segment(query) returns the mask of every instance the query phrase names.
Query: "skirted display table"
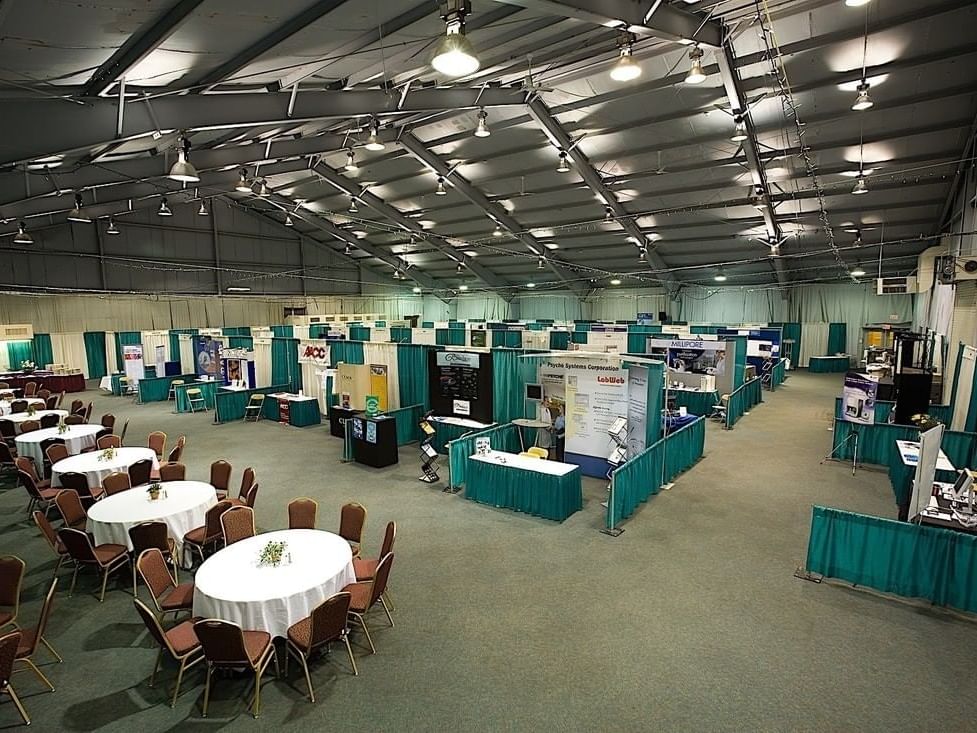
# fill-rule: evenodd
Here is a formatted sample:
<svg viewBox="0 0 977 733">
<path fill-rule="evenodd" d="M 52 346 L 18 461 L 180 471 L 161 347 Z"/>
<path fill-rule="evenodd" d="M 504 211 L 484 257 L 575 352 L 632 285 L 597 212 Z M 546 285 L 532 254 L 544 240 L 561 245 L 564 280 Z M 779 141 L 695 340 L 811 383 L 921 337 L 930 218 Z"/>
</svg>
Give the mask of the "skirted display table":
<svg viewBox="0 0 977 733">
<path fill-rule="evenodd" d="M 692 414 L 688 414 L 684 416 L 676 415 L 662 415 L 662 421 L 663 435 L 667 435 L 677 431 L 686 426 L 691 424 L 697 420 L 700 415 Z"/>
<path fill-rule="evenodd" d="M 491 425 L 463 418 L 432 416 L 429 421 L 435 429 L 435 434 L 432 441 L 432 445 L 438 453 L 447 454 L 447 444 L 469 433 L 481 431 L 491 427 Z"/>
<path fill-rule="evenodd" d="M 840 356 L 824 356 L 810 357 L 808 370 L 812 373 L 843 373 L 848 371 L 850 367 L 850 358 L 847 354 Z"/>
<path fill-rule="evenodd" d="M 54 393 L 67 392 L 71 393 L 84 391 L 87 387 L 82 373 L 66 374 L 55 374 L 51 372 L 36 371 L 27 375 L 22 372 L 10 373 L 0 376 L 0 381 L 8 384 L 10 389 L 22 390 L 27 382 L 36 382 L 38 390 L 47 389 Z"/>
<path fill-rule="evenodd" d="M 561 522 L 582 508 L 582 491 L 581 474 L 578 466 L 491 450 L 487 455 L 471 455 L 467 461 L 465 485 L 466 498 L 477 502 L 510 509 Z"/>
<path fill-rule="evenodd" d="M 321 424 L 321 420 L 318 399 L 311 396 L 302 396 L 290 393 L 276 393 L 267 395 L 266 399 L 276 400 L 278 405 L 277 418 L 279 422 L 297 427 L 302 427 Z"/>
<path fill-rule="evenodd" d="M 714 407 L 720 403 L 720 396 L 718 391 L 704 391 L 670 388 L 667 393 L 670 400 L 674 398 L 675 408 L 685 407 L 688 413 L 699 416 L 709 416 L 712 412 Z"/>
<path fill-rule="evenodd" d="M 215 397 L 219 383 L 215 380 L 197 381 L 189 382 L 183 385 L 177 385 L 174 390 L 175 394 L 176 410 L 179 413 L 191 412 L 190 403 L 186 393 L 188 389 L 198 388 L 200 389 L 206 406 L 209 411 L 215 409 Z"/>
</svg>

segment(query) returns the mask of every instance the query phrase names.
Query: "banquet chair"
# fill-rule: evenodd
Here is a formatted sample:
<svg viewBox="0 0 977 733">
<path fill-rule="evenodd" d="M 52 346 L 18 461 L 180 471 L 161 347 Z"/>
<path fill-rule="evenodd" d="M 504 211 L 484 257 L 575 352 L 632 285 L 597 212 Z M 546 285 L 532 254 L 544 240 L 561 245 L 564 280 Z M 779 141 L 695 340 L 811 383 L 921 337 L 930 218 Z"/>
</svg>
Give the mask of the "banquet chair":
<svg viewBox="0 0 977 733">
<path fill-rule="evenodd" d="M 111 496 L 127 490 L 131 488 L 130 475 L 125 472 L 115 472 L 105 477 L 102 482 L 102 488 L 107 496 Z"/>
<path fill-rule="evenodd" d="M 58 397 L 57 406 L 59 409 L 63 403 L 64 399 L 66 395 L 66 391 L 62 389 L 62 391 Z"/>
<path fill-rule="evenodd" d="M 131 486 L 139 486 L 150 483 L 150 479 L 153 466 L 152 460 L 148 459 L 142 459 L 129 466 L 128 471 Z"/>
<path fill-rule="evenodd" d="M 40 429 L 40 423 L 36 420 L 27 420 L 22 422 L 20 431 L 22 435 L 23 434 L 35 431 Z"/>
<path fill-rule="evenodd" d="M 175 619 L 181 611 L 191 612 L 195 585 L 192 581 L 181 583 L 169 571 L 164 551 L 158 544 L 159 536 L 157 532 L 157 545 L 144 547 L 140 552 L 134 568 L 142 578 L 144 583 L 149 590 L 161 620 L 166 614 L 173 613 Z M 176 568 L 175 556 L 171 555 L 172 566 Z M 163 541 L 172 541 L 164 534 Z"/>
<path fill-rule="evenodd" d="M 256 422 L 263 418 L 263 405 L 265 398 L 265 394 L 252 394 L 245 408 L 244 421 L 251 421 Z"/>
<path fill-rule="evenodd" d="M 186 478 L 186 466 L 181 463 L 165 463 L 159 468 L 160 476 L 160 481 L 184 481 Z"/>
<path fill-rule="evenodd" d="M 159 559 L 165 572 L 165 577 L 155 572 L 155 560 L 147 560 L 147 567 L 140 571 L 157 605 L 160 606 L 160 598 L 165 596 L 170 600 L 161 607 L 167 611 L 189 610 L 192 605 L 193 583 L 181 584 L 179 593 L 173 595 L 170 587 L 177 588 L 178 578 L 177 570 L 178 562 L 175 542 L 169 535 L 167 525 L 160 521 L 148 521 L 137 524 L 130 528 L 128 533 L 132 549 L 133 564 L 132 568 L 134 595 L 137 595 L 136 586 L 136 575 L 143 553 L 156 551 L 159 555 Z M 167 561 L 173 568 L 172 575 L 166 568 Z M 163 583 L 166 579 L 170 584 Z"/>
<path fill-rule="evenodd" d="M 69 489 L 64 489 L 59 492 L 55 498 L 55 504 L 61 516 L 64 527 L 84 530 L 87 524 L 87 514 L 76 491 Z"/>
<path fill-rule="evenodd" d="M 43 455 L 44 455 L 49 466 L 70 456 L 65 440 L 60 438 L 52 437 L 44 439 L 40 442 L 39 446 Z"/>
<path fill-rule="evenodd" d="M 98 500 L 102 498 L 105 494 L 104 490 L 100 487 L 90 487 L 88 481 L 87 475 L 77 472 L 66 472 L 60 474 L 59 478 L 62 488 L 74 490 L 78 495 L 81 501 L 83 507 L 87 510 Z"/>
<path fill-rule="evenodd" d="M 276 651 L 271 636 L 268 632 L 256 630 L 243 630 L 239 625 L 218 619 L 201 619 L 194 624 L 194 630 L 203 648 L 207 666 L 205 689 L 202 716 L 207 717 L 212 675 L 213 670 L 244 667 L 254 672 L 255 678 L 255 686 L 253 700 L 251 705 L 253 717 L 257 718 L 260 713 L 260 701 L 261 679 L 270 661 L 274 658 L 278 673 L 278 663 Z"/>
<path fill-rule="evenodd" d="M 310 616 L 297 622 L 288 628 L 286 640 L 285 673 L 287 677 L 288 657 L 290 652 L 301 662 L 308 687 L 310 702 L 315 703 L 315 696 L 308 665 L 309 658 L 317 649 L 339 639 L 345 643 L 354 676 L 359 676 L 349 639 L 348 615 L 351 599 L 350 592 L 340 592 L 326 599 L 313 609 Z"/>
<path fill-rule="evenodd" d="M 85 410 L 84 415 L 85 423 L 90 423 L 91 417 L 93 410 L 94 404 L 91 400 L 87 406 Z"/>
<path fill-rule="evenodd" d="M 220 519 L 225 547 L 241 540 L 255 536 L 254 512 L 250 507 L 242 506 L 232 506 L 222 514 Z"/>
<path fill-rule="evenodd" d="M 29 503 L 27 509 L 29 515 L 35 508 L 43 510 L 45 517 L 52 506 L 54 500 L 59 490 L 48 487 L 40 488 L 34 478 L 34 473 L 22 470 L 18 470 L 19 479 L 21 484 L 27 492 L 29 497 Z"/>
<path fill-rule="evenodd" d="M 43 512 L 35 510 L 32 514 L 33 520 L 50 548 L 57 558 L 57 562 L 52 576 L 57 578 L 57 574 L 67 556 L 67 550 L 61 542 L 54 528 Z"/>
<path fill-rule="evenodd" d="M 341 507 L 339 535 L 349 542 L 354 558 L 359 555 L 363 531 L 367 515 L 367 509 L 360 504 L 355 502 L 350 502 Z"/>
<path fill-rule="evenodd" d="M 120 445 L 124 445 L 124 442 L 127 431 L 129 420 L 127 419 L 124 424 L 122 431 L 120 435 Z"/>
<path fill-rule="evenodd" d="M 46 399 L 45 403 L 46 409 L 52 410 L 57 408 L 59 399 L 57 395 L 51 395 Z"/>
<path fill-rule="evenodd" d="M 19 470 L 29 474 L 38 488 L 43 489 L 50 488 L 50 480 L 44 480 L 40 479 L 36 471 L 36 467 L 32 458 L 25 456 L 17 456 L 15 462 Z"/>
<path fill-rule="evenodd" d="M 98 449 L 103 450 L 109 447 L 118 448 L 122 447 L 121 438 L 115 435 L 104 435 L 97 438 L 96 443 Z"/>
<path fill-rule="evenodd" d="M 100 420 L 102 427 L 107 429 L 113 433 L 116 419 L 114 414 L 108 413 L 102 416 Z"/>
<path fill-rule="evenodd" d="M 10 386 L 8 382 L 4 382 L 0 381 L 0 390 L 4 390 L 9 389 Z"/>
<path fill-rule="evenodd" d="M 210 508 L 205 515 L 205 524 L 185 534 L 183 539 L 184 549 L 184 562 L 187 549 L 196 550 L 203 562 L 205 558 L 204 551 L 209 547 L 214 547 L 223 535 L 223 529 L 221 523 L 221 515 L 232 507 L 229 501 L 220 501 L 215 506 Z"/>
<path fill-rule="evenodd" d="M 21 643 L 22 631 L 17 630 L 0 637 L 0 695 L 8 693 L 25 725 L 30 725 L 31 720 L 11 684 L 12 675 L 16 652 Z"/>
<path fill-rule="evenodd" d="M 41 389 L 36 392 L 36 398 L 42 399 L 46 401 L 51 395 L 51 390 L 44 388 Z"/>
<path fill-rule="evenodd" d="M 84 404 L 82 400 L 76 399 L 72 401 L 69 411 L 69 414 L 76 414 L 78 411 L 83 409 Z"/>
<path fill-rule="evenodd" d="M 6 442 L 0 441 L 0 471 L 7 472 L 15 472 L 17 469 L 15 460 L 15 456 L 10 447 Z"/>
<path fill-rule="evenodd" d="M 166 460 L 171 463 L 177 463 L 181 461 L 183 450 L 186 443 L 186 439 L 185 435 L 180 435 L 174 447 L 170 452 Z"/>
<path fill-rule="evenodd" d="M 198 408 L 206 412 L 207 410 L 205 399 L 200 388 L 187 388 L 185 393 L 191 413 L 195 412 Z"/>
<path fill-rule="evenodd" d="M 16 429 L 13 421 L 6 419 L 0 419 L 0 437 L 4 441 L 10 441 L 11 443 L 15 440 L 16 434 Z"/>
<path fill-rule="evenodd" d="M 187 620 L 168 630 L 164 630 L 157 618 L 149 608 L 137 598 L 134 598 L 134 605 L 150 634 L 159 647 L 159 651 L 150 680 L 150 687 L 155 687 L 155 680 L 162 658 L 164 650 L 180 665 L 170 706 L 175 707 L 184 673 L 188 669 L 204 659 L 201 646 L 193 629 L 193 621 Z"/>
<path fill-rule="evenodd" d="M 125 545 L 109 543 L 93 546 L 91 538 L 83 531 L 70 528 L 63 528 L 58 531 L 58 535 L 75 567 L 69 592 L 69 598 L 73 593 L 78 573 L 82 566 L 88 566 L 96 568 L 102 575 L 102 582 L 99 602 L 103 602 L 109 575 L 122 567 L 129 562 L 129 555 Z"/>
<path fill-rule="evenodd" d="M 256 493 L 254 490 L 257 485 L 255 478 L 255 473 L 253 468 L 247 466 L 242 475 L 242 479 L 238 497 L 231 502 L 237 505 L 247 505 L 253 508 L 253 504 Z"/>
<path fill-rule="evenodd" d="M 26 412 L 28 408 L 28 404 L 27 400 L 23 399 L 15 399 L 10 404 L 10 414 L 17 414 Z"/>
<path fill-rule="evenodd" d="M 0 556 L 0 629 L 10 626 L 17 627 L 21 590 L 26 568 L 26 563 L 18 557 L 11 555 Z"/>
<path fill-rule="evenodd" d="M 154 431 L 149 434 L 147 443 L 147 447 L 153 450 L 156 454 L 158 460 L 162 460 L 165 452 L 165 448 L 167 437 L 166 433 L 159 431 Z"/>
<path fill-rule="evenodd" d="M 376 650 L 366 623 L 365 616 L 378 601 L 384 609 L 391 627 L 395 625 L 383 596 L 386 589 L 390 571 L 395 555 L 391 553 L 381 559 L 377 567 L 375 577 L 369 581 L 359 581 L 344 587 L 342 591 L 351 593 L 349 616 L 356 620 L 363 629 L 371 649 L 371 653 L 375 654 Z"/>
<path fill-rule="evenodd" d="M 80 425 L 85 424 L 85 420 L 83 415 L 75 414 L 70 414 L 64 418 L 65 425 Z"/>
<path fill-rule="evenodd" d="M 317 502 L 310 498 L 302 497 L 291 501 L 287 507 L 289 529 L 316 529 L 317 510 L 318 506 Z"/>
<path fill-rule="evenodd" d="M 222 500 L 227 497 L 232 467 L 226 460 L 219 460 L 212 463 L 210 469 L 210 479 L 209 483 L 214 487 L 217 493 L 218 499 Z"/>
<path fill-rule="evenodd" d="M 393 551 L 396 534 L 396 522 L 390 521 L 386 526 L 379 554 L 376 558 L 353 558 L 353 567 L 357 581 L 371 580 L 376 576 L 377 563 Z M 384 589 L 383 598 L 390 610 L 395 610 L 388 587 Z"/>
<path fill-rule="evenodd" d="M 32 397 L 36 395 L 38 383 L 35 381 L 27 381 L 24 386 L 23 393 L 24 397 Z"/>
<path fill-rule="evenodd" d="M 21 661 L 27 664 L 39 679 L 48 686 L 51 692 L 55 690 L 54 686 L 42 672 L 33 660 L 39 646 L 42 642 L 52 656 L 60 663 L 64 660 L 44 637 L 50 614 L 58 581 L 55 577 L 50 585 L 40 612 L 37 625 L 32 628 L 21 629 L 21 640 L 16 652 L 15 661 Z"/>
<path fill-rule="evenodd" d="M 40 421 L 40 425 L 42 429 L 46 428 L 50 428 L 57 427 L 60 420 L 59 415 L 55 414 L 47 414 L 41 416 Z"/>
</svg>

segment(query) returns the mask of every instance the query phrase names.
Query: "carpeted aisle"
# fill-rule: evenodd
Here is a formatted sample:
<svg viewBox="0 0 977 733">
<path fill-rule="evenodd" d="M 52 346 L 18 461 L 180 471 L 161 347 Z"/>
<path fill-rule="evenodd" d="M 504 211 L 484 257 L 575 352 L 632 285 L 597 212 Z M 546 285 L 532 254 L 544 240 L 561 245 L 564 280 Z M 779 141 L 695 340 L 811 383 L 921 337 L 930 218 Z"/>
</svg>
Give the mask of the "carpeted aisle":
<svg viewBox="0 0 977 733">
<path fill-rule="evenodd" d="M 165 702 L 175 671 L 168 664 L 156 689 L 147 686 L 155 654 L 126 592 L 127 572 L 119 573 L 103 605 L 96 602 L 92 575 L 83 575 L 74 598 L 66 597 L 70 573 L 63 572 L 48 636 L 66 662 L 43 667 L 58 691 L 47 694 L 29 672 L 17 673 L 14 683 L 40 731 L 362 730 L 366 731 L 631 730 L 924 730 L 973 730 L 972 714 L 966 703 L 935 707 L 931 698 L 947 685 L 970 692 L 977 649 L 977 626 L 848 589 L 802 582 L 791 575 L 804 559 L 812 503 L 894 516 L 886 473 L 860 470 L 854 479 L 844 464 L 817 464 L 830 449 L 830 415 L 843 375 L 796 375 L 728 432 L 709 424 L 705 459 L 627 521 L 619 539 L 602 535 L 604 482 L 587 481 L 584 509 L 562 525 L 468 502 L 416 481 L 419 463 L 413 445 L 402 449 L 400 465 L 381 471 L 339 463 L 340 443 L 325 426 L 299 430 L 268 423 L 213 426 L 210 415 L 174 415 L 167 404 L 135 405 L 130 400 L 93 393 L 96 416 L 108 411 L 130 421 L 127 444 L 140 445 L 153 428 L 187 436 L 188 478 L 206 480 L 212 459 L 231 460 L 236 483 L 244 466 L 254 465 L 261 487 L 256 507 L 260 529 L 284 528 L 288 499 L 307 494 L 320 502 L 320 528 L 336 529 L 340 504 L 353 498 L 369 508 L 366 553 L 375 553 L 386 521 L 398 520 L 397 556 L 391 583 L 397 627 L 387 628 L 382 613 L 372 619 L 378 654 L 370 657 L 355 635 L 360 677 L 351 677 L 339 648 L 312 668 L 318 702 L 307 703 L 300 669 L 292 662 L 288 679 L 267 682 L 260 721 L 245 713 L 247 683 L 242 679 L 217 679 L 208 720 L 199 718 L 203 673 L 191 670 L 175 710 Z M 18 554 L 29 563 L 20 622 L 32 626 L 53 567 L 52 555 L 24 516 L 25 494 L 21 488 L 0 490 L 1 552 Z M 9 700 L 0 704 L 0 727 L 18 721 Z"/>
</svg>

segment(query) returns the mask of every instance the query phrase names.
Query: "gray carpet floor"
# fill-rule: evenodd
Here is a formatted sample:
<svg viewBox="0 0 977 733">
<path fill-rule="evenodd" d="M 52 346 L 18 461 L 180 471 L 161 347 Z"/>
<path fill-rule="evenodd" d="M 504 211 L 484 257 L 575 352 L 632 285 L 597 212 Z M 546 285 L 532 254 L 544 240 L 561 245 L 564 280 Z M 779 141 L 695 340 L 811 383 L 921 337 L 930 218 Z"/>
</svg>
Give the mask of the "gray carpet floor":
<svg viewBox="0 0 977 733">
<path fill-rule="evenodd" d="M 175 671 L 169 665 L 155 690 L 147 684 L 155 652 L 133 608 L 123 571 L 99 605 L 92 576 L 82 577 L 74 597 L 67 598 L 68 573 L 58 594 L 48 636 L 66 662 L 43 666 L 58 690 L 47 694 L 28 671 L 15 675 L 15 684 L 40 731 L 352 730 L 387 731 L 610 730 L 973 731 L 974 660 L 977 656 L 977 626 L 946 613 L 835 585 L 809 583 L 792 577 L 805 558 L 812 503 L 891 517 L 895 511 L 886 473 L 861 469 L 854 478 L 845 464 L 818 462 L 830 450 L 832 398 L 840 392 L 841 376 L 798 373 L 729 432 L 709 424 L 705 459 L 627 520 L 620 538 L 602 535 L 604 483 L 586 481 L 584 509 L 562 524 L 478 505 L 419 482 L 415 447 L 402 448 L 400 465 L 381 471 L 339 462 L 340 442 L 322 428 L 295 429 L 270 423 L 212 426 L 210 415 L 174 415 L 169 404 L 136 405 L 126 399 L 94 393 L 96 416 L 108 411 L 130 421 L 127 444 L 140 445 L 153 428 L 187 436 L 188 478 L 207 480 L 209 462 L 222 457 L 233 463 L 235 482 L 244 466 L 254 466 L 262 487 L 256 504 L 260 529 L 283 528 L 289 498 L 308 494 L 320 502 L 320 528 L 336 529 L 340 504 L 355 499 L 369 508 L 366 554 L 375 553 L 385 522 L 396 519 L 399 531 L 391 582 L 397 626 L 389 629 L 381 612 L 371 619 L 378 653 L 372 657 L 356 637 L 360 677 L 352 677 L 339 647 L 313 667 L 318 703 L 307 702 L 301 674 L 292 663 L 289 678 L 268 681 L 261 718 L 256 723 L 246 711 L 246 680 L 218 679 L 208 719 L 201 719 L 202 671 L 191 671 L 175 710 L 165 702 Z M 18 554 L 29 564 L 21 620 L 32 625 L 53 567 L 52 555 L 25 518 L 25 494 L 21 488 L 0 491 L 1 552 Z M 8 700 L 0 704 L 0 728 L 20 722 Z"/>
</svg>

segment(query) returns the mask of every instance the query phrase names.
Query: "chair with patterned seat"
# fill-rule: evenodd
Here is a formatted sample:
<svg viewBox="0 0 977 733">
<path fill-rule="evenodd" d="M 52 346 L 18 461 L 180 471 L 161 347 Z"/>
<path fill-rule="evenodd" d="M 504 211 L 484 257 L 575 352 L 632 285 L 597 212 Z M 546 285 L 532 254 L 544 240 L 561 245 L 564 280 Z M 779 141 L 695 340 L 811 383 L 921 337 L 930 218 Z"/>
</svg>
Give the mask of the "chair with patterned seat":
<svg viewBox="0 0 977 733">
<path fill-rule="evenodd" d="M 0 695 L 8 693 L 25 725 L 30 725 L 31 720 L 10 682 L 11 681 L 17 649 L 21 644 L 22 632 L 17 630 L 0 637 Z"/>
<path fill-rule="evenodd" d="M 223 536 L 223 529 L 221 523 L 221 515 L 232 507 L 229 501 L 220 501 L 206 512 L 204 525 L 184 534 L 183 543 L 184 564 L 186 564 L 186 552 L 196 550 L 203 562 L 205 558 L 205 552 L 208 548 L 213 549 L 219 543 Z"/>
<path fill-rule="evenodd" d="M 341 511 L 339 535 L 349 542 L 354 557 L 359 555 L 363 531 L 367 515 L 367 509 L 357 502 L 350 502 L 341 506 Z"/>
<path fill-rule="evenodd" d="M 55 530 L 43 512 L 36 510 L 32 514 L 34 522 L 57 559 L 57 562 L 53 573 L 53 577 L 57 577 L 58 572 L 67 557 L 67 551 L 59 539 Z"/>
<path fill-rule="evenodd" d="M 6 442 L 13 450 L 15 440 L 17 433 L 14 422 L 8 419 L 0 419 L 0 440 Z"/>
<path fill-rule="evenodd" d="M 137 595 L 137 571 L 138 559 L 143 552 L 152 549 L 158 550 L 163 557 L 164 561 L 169 563 L 173 569 L 174 582 L 178 582 L 178 561 L 175 542 L 169 535 L 168 526 L 162 521 L 143 521 L 129 528 L 128 533 L 131 549 L 130 556 L 132 560 L 133 596 Z"/>
<path fill-rule="evenodd" d="M 24 384 L 23 393 L 24 397 L 33 397 L 37 394 L 38 383 L 35 381 L 29 381 Z"/>
<path fill-rule="evenodd" d="M 14 453 L 6 442 L 0 441 L 0 472 L 11 474 L 17 472 L 16 457 Z"/>
<path fill-rule="evenodd" d="M 223 500 L 227 498 L 232 468 L 231 464 L 226 461 L 221 459 L 213 462 L 210 468 L 210 478 L 209 483 L 215 488 L 219 500 Z"/>
<path fill-rule="evenodd" d="M 129 466 L 128 471 L 131 486 L 139 486 L 149 484 L 154 462 L 150 459 L 142 459 Z"/>
<path fill-rule="evenodd" d="M 75 414 L 70 414 L 64 418 L 64 423 L 69 426 L 74 425 L 81 425 L 85 424 L 85 420 L 83 415 Z"/>
<path fill-rule="evenodd" d="M 87 514 L 77 492 L 71 489 L 62 489 L 55 498 L 55 505 L 61 517 L 65 527 L 84 530 L 87 524 Z"/>
<path fill-rule="evenodd" d="M 274 658 L 277 673 L 278 662 L 275 648 L 270 633 L 263 631 L 242 629 L 239 625 L 219 619 L 203 619 L 194 623 L 194 630 L 203 648 L 207 664 L 207 671 L 202 716 L 206 717 L 208 711 L 212 674 L 215 669 L 239 669 L 243 667 L 253 672 L 255 676 L 255 687 L 253 700 L 250 706 L 254 719 L 260 715 L 260 701 L 261 679 L 270 661 Z"/>
<path fill-rule="evenodd" d="M 27 510 L 28 515 L 36 508 L 42 510 L 46 516 L 48 511 L 54 506 L 54 500 L 59 490 L 48 486 L 40 487 L 36 481 L 32 462 L 26 459 L 27 463 L 31 466 L 31 471 L 18 470 L 18 474 L 21 485 L 27 492 L 29 497 L 29 502 Z M 18 466 L 20 461 L 22 457 L 17 458 Z"/>
<path fill-rule="evenodd" d="M 225 547 L 244 539 L 255 536 L 254 511 L 248 506 L 231 506 L 221 517 L 221 525 Z"/>
<path fill-rule="evenodd" d="M 21 590 L 26 568 L 25 562 L 18 557 L 11 555 L 0 556 L 0 630 L 10 625 L 17 627 Z"/>
<path fill-rule="evenodd" d="M 13 400 L 10 404 L 10 414 L 19 414 L 27 412 L 29 402 L 25 399 L 20 398 Z"/>
<path fill-rule="evenodd" d="M 170 704 L 171 708 L 175 707 L 184 674 L 189 668 L 204 660 L 202 648 L 194 630 L 192 620 L 187 620 L 165 631 L 157 618 L 149 608 L 137 598 L 133 598 L 134 605 L 150 634 L 160 647 L 150 680 L 149 686 L 154 687 L 157 673 L 165 650 L 180 665 L 172 698 Z"/>
<path fill-rule="evenodd" d="M 38 420 L 32 420 L 23 421 L 20 425 L 20 430 L 21 434 L 24 434 L 36 431 L 40 429 L 40 424 Z"/>
<path fill-rule="evenodd" d="M 164 455 L 167 438 L 166 433 L 161 431 L 154 431 L 149 434 L 147 443 L 147 447 L 154 451 L 158 460 L 162 460 Z"/>
<path fill-rule="evenodd" d="M 393 552 L 396 535 L 396 523 L 392 521 L 387 523 L 378 556 L 374 558 L 365 558 L 357 557 L 353 558 L 353 566 L 357 581 L 363 581 L 372 580 L 376 574 L 376 570 L 380 560 Z M 393 609 L 388 588 L 384 592 L 384 599 L 392 610 Z"/>
<path fill-rule="evenodd" d="M 23 661 L 48 688 L 52 692 L 56 691 L 53 685 L 41 671 L 34 661 L 39 644 L 43 644 L 59 664 L 64 661 L 44 636 L 50 615 L 58 580 L 54 578 L 50 585 L 40 612 L 37 626 L 21 629 L 21 640 L 18 646 L 15 661 Z"/>
<path fill-rule="evenodd" d="M 106 496 L 111 496 L 129 490 L 132 486 L 128 473 L 120 472 L 114 472 L 106 476 L 102 481 L 102 488 Z"/>
<path fill-rule="evenodd" d="M 52 428 L 57 427 L 60 420 L 60 416 L 56 414 L 46 414 L 41 416 L 39 422 L 42 429 Z"/>
<path fill-rule="evenodd" d="M 176 444 L 167 457 L 167 463 L 177 463 L 181 461 L 184 447 L 186 443 L 186 439 L 185 435 L 180 435 L 177 440 Z"/>
<path fill-rule="evenodd" d="M 100 422 L 101 426 L 106 429 L 111 433 L 114 432 L 114 428 L 116 420 L 114 414 L 110 413 L 106 413 L 101 417 Z"/>
<path fill-rule="evenodd" d="M 317 510 L 318 506 L 317 502 L 310 498 L 303 497 L 292 500 L 287 507 L 289 529 L 316 529 Z"/>
<path fill-rule="evenodd" d="M 70 528 L 63 528 L 58 531 L 58 535 L 75 567 L 69 592 L 69 598 L 73 593 L 79 571 L 83 566 L 94 568 L 102 574 L 101 592 L 98 601 L 103 603 L 108 579 L 111 574 L 126 565 L 129 561 L 129 555 L 125 545 L 109 543 L 94 546 L 90 537 L 83 531 Z"/>
<path fill-rule="evenodd" d="M 56 410 L 59 402 L 59 397 L 56 395 L 50 395 L 45 401 L 45 405 L 46 409 L 51 410 Z"/>
<path fill-rule="evenodd" d="M 96 445 L 98 450 L 103 450 L 110 447 L 114 448 L 118 448 L 122 447 L 121 437 L 113 434 L 108 435 L 103 435 L 97 438 Z"/>
<path fill-rule="evenodd" d="M 72 401 L 72 402 L 68 411 L 70 415 L 76 414 L 84 410 L 84 404 L 82 400 L 76 399 Z"/>
<path fill-rule="evenodd" d="M 308 664 L 309 659 L 318 649 L 335 641 L 341 641 L 345 644 L 354 676 L 359 676 L 349 639 L 348 615 L 352 595 L 348 592 L 340 592 L 326 599 L 317 606 L 308 617 L 294 624 L 287 630 L 286 647 L 285 672 L 287 677 L 288 657 L 289 652 L 297 657 L 302 665 L 308 687 L 310 702 L 315 703 L 315 695 Z"/>
<path fill-rule="evenodd" d="M 366 615 L 379 601 L 385 612 L 391 627 L 395 624 L 383 596 L 387 585 L 395 554 L 391 553 L 381 559 L 377 567 L 374 578 L 369 581 L 360 581 L 350 584 L 343 588 L 343 592 L 350 592 L 352 596 L 350 606 L 349 615 L 359 623 L 365 634 L 373 654 L 377 653 L 366 622 Z"/>
<path fill-rule="evenodd" d="M 51 395 L 51 390 L 46 388 L 42 388 L 37 391 L 36 396 L 38 399 L 42 399 L 46 401 Z"/>
<path fill-rule="evenodd" d="M 231 501 L 237 505 L 248 505 L 247 501 L 248 493 L 255 484 L 255 472 L 252 467 L 248 467 L 243 470 L 241 484 L 237 498 Z M 223 499 L 228 498 L 225 490 L 223 497 L 218 490 L 218 498 Z"/>
<path fill-rule="evenodd" d="M 90 487 L 88 481 L 87 475 L 79 472 L 67 472 L 58 474 L 62 489 L 71 489 L 77 492 L 83 506 L 87 510 L 97 501 L 101 499 L 106 494 L 102 487 Z"/>
<path fill-rule="evenodd" d="M 195 585 L 191 580 L 180 584 L 169 571 L 165 557 L 158 547 L 150 547 L 140 553 L 136 563 L 136 568 L 145 585 L 149 590 L 160 617 L 172 613 L 176 617 L 183 611 L 192 612 Z"/>
<path fill-rule="evenodd" d="M 160 481 L 183 481 L 186 477 L 186 466 L 181 463 L 166 463 L 161 465 L 159 470 L 160 476 Z"/>
</svg>

